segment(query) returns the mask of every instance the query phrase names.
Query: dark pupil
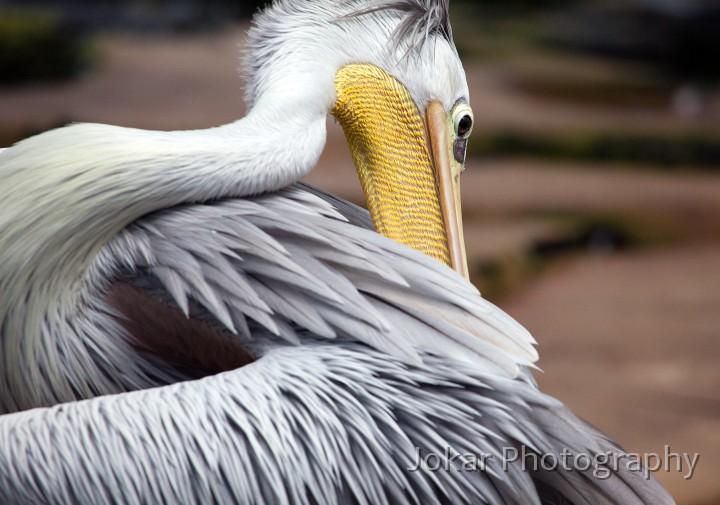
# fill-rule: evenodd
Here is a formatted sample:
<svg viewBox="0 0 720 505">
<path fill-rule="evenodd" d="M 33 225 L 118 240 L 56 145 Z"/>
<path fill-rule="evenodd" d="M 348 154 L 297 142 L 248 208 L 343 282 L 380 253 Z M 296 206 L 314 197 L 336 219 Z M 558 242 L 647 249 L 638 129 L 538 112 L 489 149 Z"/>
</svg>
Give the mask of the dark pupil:
<svg viewBox="0 0 720 505">
<path fill-rule="evenodd" d="M 472 126 L 472 118 L 468 115 L 464 115 L 461 119 L 458 126 L 458 135 L 463 136 L 467 134 L 470 130 Z"/>
</svg>

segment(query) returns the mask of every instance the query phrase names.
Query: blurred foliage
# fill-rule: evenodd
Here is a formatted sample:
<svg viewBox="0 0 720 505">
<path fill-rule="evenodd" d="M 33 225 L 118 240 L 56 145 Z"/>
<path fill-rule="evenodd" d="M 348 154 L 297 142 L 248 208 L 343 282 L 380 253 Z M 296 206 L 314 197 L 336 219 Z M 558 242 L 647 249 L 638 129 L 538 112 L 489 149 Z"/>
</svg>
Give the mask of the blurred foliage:
<svg viewBox="0 0 720 505">
<path fill-rule="evenodd" d="M 462 51 L 476 49 L 476 56 L 487 56 L 488 50 L 494 48 L 522 50 L 545 48 L 606 57 L 653 66 L 675 80 L 717 81 L 720 77 L 720 2 L 652 2 L 648 0 L 506 0 L 466 0 L 457 6 L 454 21 L 464 36 L 455 39 Z M 506 57 L 508 52 L 504 50 L 500 57 Z"/>
<path fill-rule="evenodd" d="M 670 76 L 677 79 L 715 80 L 720 77 L 720 5 L 692 8 L 686 5 L 682 11 L 670 11 L 651 7 L 647 4 L 629 0 L 617 0 L 613 2 L 602 1 L 584 2 L 576 8 L 557 13 L 547 22 L 547 32 L 540 38 L 543 43 L 564 49 L 642 62 L 657 66 Z"/>
<path fill-rule="evenodd" d="M 47 12 L 31 10 L 0 10 L 0 85 L 17 84 L 27 81 L 65 79 L 76 75 L 89 64 L 90 57 L 89 45 L 85 38 L 55 15 Z"/>
<path fill-rule="evenodd" d="M 510 132 L 476 134 L 472 139 L 469 148 L 471 155 L 489 156 L 506 155 L 534 157 L 552 159 L 650 164 L 660 167 L 684 167 L 691 166 L 713 170 L 720 168 L 720 137 L 715 138 L 708 136 L 685 134 L 671 135 L 653 134 L 593 132 L 543 134 Z"/>
<path fill-rule="evenodd" d="M 451 9 L 460 4 L 464 6 L 474 7 L 478 9 L 476 12 L 482 12 L 483 14 L 494 13 L 498 13 L 508 15 L 517 13 L 519 11 L 531 11 L 542 10 L 550 8 L 560 8 L 574 5 L 582 0 L 454 0 L 451 5 Z"/>
<path fill-rule="evenodd" d="M 13 6 L 19 9 L 38 9 L 51 12 L 65 20 L 88 31 L 95 31 L 99 29 L 109 29 L 152 34 L 212 31 L 237 18 L 247 18 L 254 14 L 264 1 L 215 0 L 134 0 L 130 2 L 126 0 L 106 0 L 102 2 L 95 0 L 0 0 L 0 5 Z"/>
<path fill-rule="evenodd" d="M 554 224 L 552 231 L 518 248 L 505 253 L 482 259 L 469 265 L 472 283 L 482 287 L 483 296 L 492 301 L 497 301 L 557 261 L 579 254 L 602 254 L 614 251 L 658 246 L 686 239 L 689 232 L 683 222 L 675 222 L 660 214 L 587 212 L 574 211 L 533 214 Z"/>
<path fill-rule="evenodd" d="M 523 51 L 556 50 L 572 53 L 607 57 L 661 70 L 667 77 L 677 81 L 717 81 L 720 77 L 720 3 L 713 1 L 702 2 L 631 0 L 466 0 L 453 4 L 453 23 L 456 29 L 456 42 L 462 52 L 483 58 L 492 57 L 505 58 Z"/>
<path fill-rule="evenodd" d="M 534 75 L 530 74 L 517 76 L 516 84 L 518 89 L 541 99 L 557 101 L 596 105 L 635 106 L 663 107 L 670 103 L 672 94 L 676 89 L 666 82 L 658 81 L 654 82 L 629 79 L 625 80 L 612 80 L 608 79 L 592 81 L 588 79 L 576 78 L 569 76 L 562 79 L 555 77 L 550 77 L 539 73 Z"/>
<path fill-rule="evenodd" d="M 499 301 L 502 297 L 522 285 L 530 277 L 536 275 L 540 268 L 525 251 L 515 251 L 508 254 L 482 260 L 473 264 L 471 258 L 469 266 L 470 279 L 473 284 L 481 287 L 483 298 L 495 302 Z"/>
<path fill-rule="evenodd" d="M 250 17 L 263 7 L 270 4 L 272 2 L 269 0 L 242 0 L 238 2 L 239 14 L 242 17 Z"/>
</svg>

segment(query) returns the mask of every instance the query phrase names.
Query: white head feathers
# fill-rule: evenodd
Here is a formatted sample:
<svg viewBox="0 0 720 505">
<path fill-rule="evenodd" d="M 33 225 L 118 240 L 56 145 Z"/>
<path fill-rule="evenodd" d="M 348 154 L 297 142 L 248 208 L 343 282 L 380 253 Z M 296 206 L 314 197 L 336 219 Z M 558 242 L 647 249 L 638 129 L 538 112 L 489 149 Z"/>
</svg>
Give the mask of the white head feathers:
<svg viewBox="0 0 720 505">
<path fill-rule="evenodd" d="M 265 100 L 276 100 L 282 96 L 296 98 L 303 102 L 303 106 L 327 113 L 332 107 L 335 98 L 334 75 L 342 66 L 353 63 L 368 63 L 376 65 L 395 77 L 406 86 L 422 111 L 430 100 L 442 101 L 448 110 L 458 98 L 468 98 L 465 76 L 453 42 L 448 16 L 448 0 L 347 0 L 336 2 L 321 2 L 310 0 L 280 0 L 255 17 L 249 36 L 244 68 L 247 73 L 248 84 L 246 99 L 250 108 Z M 312 96 L 306 96 L 312 88 Z"/>
</svg>

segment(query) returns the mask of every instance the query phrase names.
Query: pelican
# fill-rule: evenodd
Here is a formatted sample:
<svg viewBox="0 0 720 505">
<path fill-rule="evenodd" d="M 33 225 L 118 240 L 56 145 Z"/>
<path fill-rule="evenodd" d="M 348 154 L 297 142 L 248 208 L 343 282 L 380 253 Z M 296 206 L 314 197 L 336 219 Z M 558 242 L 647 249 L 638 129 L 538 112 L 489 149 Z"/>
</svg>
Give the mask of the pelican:
<svg viewBox="0 0 720 505">
<path fill-rule="evenodd" d="M 537 357 L 532 337 L 514 320 L 482 298 L 468 281 L 459 204 L 459 178 L 473 119 L 464 73 L 453 43 L 446 0 L 279 0 L 254 18 L 246 57 L 248 114 L 232 124 L 202 131 L 156 132 L 81 123 L 47 132 L 0 152 L 0 498 L 2 504 L 406 504 L 673 503 L 668 493 L 617 445 L 537 388 L 530 372 Z M 344 130 L 367 200 L 369 212 L 297 182 L 314 167 L 325 144 L 327 113 L 332 113 Z"/>
</svg>

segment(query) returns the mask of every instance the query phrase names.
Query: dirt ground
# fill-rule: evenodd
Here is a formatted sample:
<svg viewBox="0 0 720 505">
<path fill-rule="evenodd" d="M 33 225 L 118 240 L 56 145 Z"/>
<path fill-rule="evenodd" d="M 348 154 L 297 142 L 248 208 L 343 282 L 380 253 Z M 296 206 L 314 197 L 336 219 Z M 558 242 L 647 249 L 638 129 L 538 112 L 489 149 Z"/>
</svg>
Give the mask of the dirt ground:
<svg viewBox="0 0 720 505">
<path fill-rule="evenodd" d="M 660 471 L 655 475 L 669 487 L 678 503 L 718 503 L 707 500 L 720 498 L 717 475 L 720 464 L 720 400 L 718 396 L 718 326 L 720 322 L 720 260 L 720 244 L 579 258 L 555 268 L 502 304 L 504 309 L 525 325 L 539 341 L 540 367 L 545 371 L 537 376 L 543 390 L 561 399 L 577 413 L 614 438 L 630 452 L 663 454 L 666 445 L 673 452 L 700 453 L 696 471 L 691 480 L 684 480 L 685 471 Z"/>
<path fill-rule="evenodd" d="M 692 239 L 671 245 L 628 251 L 579 255 L 553 264 L 500 301 L 500 305 L 534 333 L 539 343 L 543 373 L 538 375 L 543 390 L 555 396 L 617 440 L 630 452 L 661 453 L 667 445 L 673 452 L 702 453 L 694 477 L 687 481 L 679 471 L 657 473 L 681 504 L 720 504 L 720 368 L 720 242 L 716 241 L 720 220 L 720 176 L 704 174 L 663 174 L 631 167 L 575 166 L 512 160 L 485 161 L 471 160 L 463 177 L 463 198 L 470 259 L 503 254 L 546 232 L 549 223 L 537 214 L 561 211 L 632 213 L 692 231 Z M 74 83 L 0 90 L 0 127 L 44 128 L 68 121 L 90 121 L 159 129 L 201 128 L 229 122 L 242 116 L 243 108 L 238 53 L 244 29 L 238 25 L 216 35 L 173 37 L 152 39 L 112 34 L 100 45 L 104 55 L 101 66 Z M 603 111 L 541 103 L 503 87 L 499 70 L 469 64 L 468 73 L 480 130 L 509 124 L 540 128 L 584 122 L 612 125 L 626 120 L 655 125 L 679 120 L 668 110 Z M 323 188 L 356 201 L 363 201 L 340 130 L 329 120 L 328 146 L 319 166 L 307 180 Z M 696 127 L 706 129 L 714 118 L 703 117 Z"/>
</svg>

